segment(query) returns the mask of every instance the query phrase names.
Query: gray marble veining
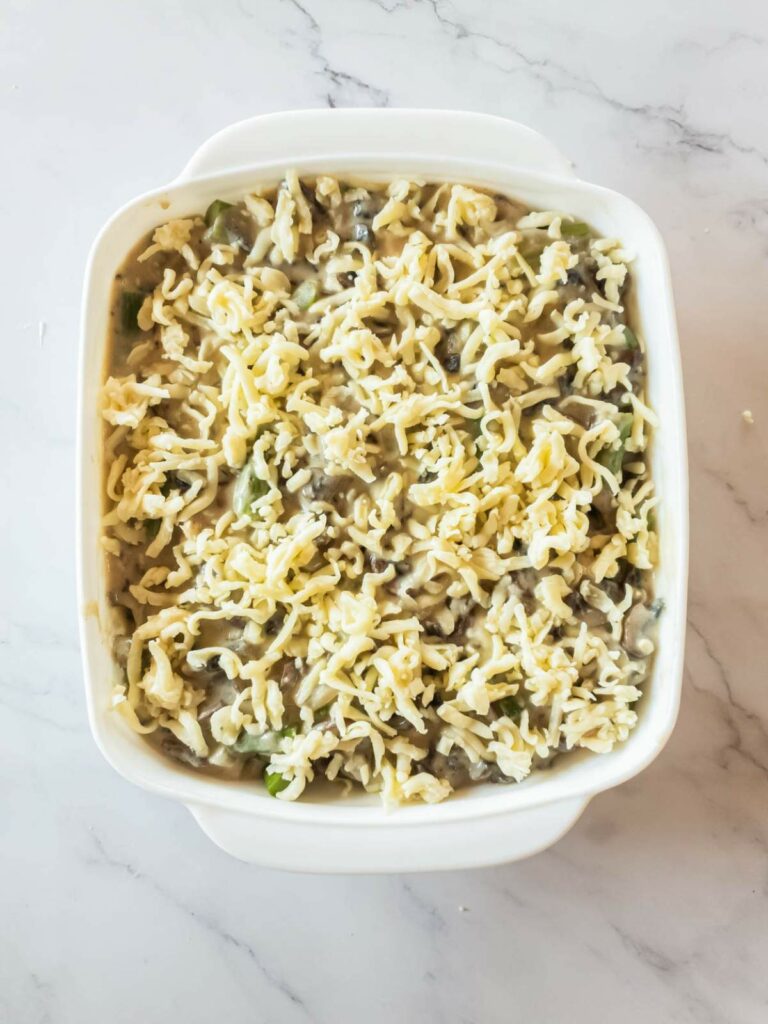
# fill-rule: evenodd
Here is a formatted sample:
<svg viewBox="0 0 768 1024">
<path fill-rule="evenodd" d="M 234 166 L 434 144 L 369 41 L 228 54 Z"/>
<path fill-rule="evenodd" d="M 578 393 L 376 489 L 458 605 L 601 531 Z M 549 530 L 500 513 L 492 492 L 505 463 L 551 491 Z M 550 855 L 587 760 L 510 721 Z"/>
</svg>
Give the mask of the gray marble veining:
<svg viewBox="0 0 768 1024">
<path fill-rule="evenodd" d="M 425 1022 L 594 1021 L 760 1024 L 768 1019 L 768 450 L 768 341 L 764 306 L 768 283 L 768 8 L 759 0 L 719 3 L 649 1 L 630 10 L 613 2 L 522 4 L 493 0 L 244 0 L 130 5 L 10 0 L 0 20 L 3 264 L 1 416 L 4 444 L 0 605 L 0 878 L 0 1021 L 24 1024 L 226 1019 L 278 1023 L 400 1020 Z M 90 739 L 85 721 L 76 633 L 72 550 L 75 364 L 82 269 L 92 236 L 112 209 L 133 195 L 172 177 L 199 142 L 229 121 L 289 106 L 375 105 L 464 107 L 516 117 L 554 138 L 584 177 L 625 191 L 648 209 L 665 234 L 673 268 L 687 392 L 692 480 L 691 594 L 684 700 L 678 728 L 661 757 L 639 778 L 595 800 L 574 830 L 552 850 L 517 865 L 442 876 L 319 878 L 261 871 L 229 859 L 208 842 L 183 808 L 136 791 L 107 768 Z"/>
</svg>

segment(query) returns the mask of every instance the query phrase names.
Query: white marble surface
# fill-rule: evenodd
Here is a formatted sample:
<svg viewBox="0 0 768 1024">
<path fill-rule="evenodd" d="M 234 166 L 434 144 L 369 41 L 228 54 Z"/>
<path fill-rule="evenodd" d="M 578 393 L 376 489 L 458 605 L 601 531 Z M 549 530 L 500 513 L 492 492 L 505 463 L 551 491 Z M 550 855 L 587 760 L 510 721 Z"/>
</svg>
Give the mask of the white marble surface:
<svg viewBox="0 0 768 1024">
<path fill-rule="evenodd" d="M 6 0 L 0 11 L 0 199 L 2 247 L 0 431 L 4 440 L 0 604 L 0 1020 L 13 1024 L 133 1024 L 137 1021 L 376 1022 L 579 1022 L 755 1024 L 768 1020 L 768 627 L 766 591 L 768 524 L 768 343 L 765 304 L 768 287 L 768 9 L 763 0 L 647 0 L 642 4 L 507 3 L 502 0 L 265 0 L 107 3 Z M 666 235 L 673 267 L 685 368 L 692 457 L 692 573 L 685 695 L 678 729 L 659 761 L 634 781 L 595 800 L 574 830 L 551 851 L 514 866 L 441 876 L 322 878 L 266 872 L 230 860 L 207 841 L 184 809 L 136 790 L 116 776 L 95 750 L 85 720 L 76 632 L 72 534 L 75 361 L 82 266 L 94 232 L 117 204 L 172 177 L 198 143 L 226 123 L 266 110 L 328 104 L 466 107 L 517 117 L 555 139 L 585 177 L 625 191 L 649 210 Z M 745 406 L 755 411 L 751 428 L 740 419 Z"/>
</svg>

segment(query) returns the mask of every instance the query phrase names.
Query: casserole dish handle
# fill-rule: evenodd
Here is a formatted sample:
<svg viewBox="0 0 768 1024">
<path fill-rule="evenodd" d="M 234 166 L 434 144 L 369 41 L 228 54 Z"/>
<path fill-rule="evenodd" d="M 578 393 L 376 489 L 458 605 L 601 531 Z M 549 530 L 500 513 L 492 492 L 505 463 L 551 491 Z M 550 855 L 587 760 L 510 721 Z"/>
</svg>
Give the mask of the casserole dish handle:
<svg viewBox="0 0 768 1024">
<path fill-rule="evenodd" d="M 369 158 L 378 154 L 406 159 L 466 160 L 469 153 L 474 161 L 501 163 L 532 172 L 562 177 L 574 177 L 572 165 L 549 140 L 521 123 L 495 116 L 462 111 L 348 108 L 342 109 L 290 111 L 257 116 L 234 124 L 214 135 L 197 150 L 176 181 L 181 182 L 228 171 L 253 164 L 281 160 L 286 168 L 310 159 L 327 158 L 329 163 L 347 156 Z"/>
<path fill-rule="evenodd" d="M 283 818 L 273 819 L 257 817 L 202 804 L 189 804 L 189 809 L 206 835 L 224 851 L 241 860 L 267 867 L 306 872 L 309 849 L 313 872 L 332 873 L 371 873 L 451 870 L 511 862 L 544 850 L 558 840 L 574 825 L 588 804 L 589 797 L 581 796 L 519 811 L 436 823 L 409 823 L 405 815 L 401 820 L 362 826 L 354 823 L 316 824 Z"/>
</svg>

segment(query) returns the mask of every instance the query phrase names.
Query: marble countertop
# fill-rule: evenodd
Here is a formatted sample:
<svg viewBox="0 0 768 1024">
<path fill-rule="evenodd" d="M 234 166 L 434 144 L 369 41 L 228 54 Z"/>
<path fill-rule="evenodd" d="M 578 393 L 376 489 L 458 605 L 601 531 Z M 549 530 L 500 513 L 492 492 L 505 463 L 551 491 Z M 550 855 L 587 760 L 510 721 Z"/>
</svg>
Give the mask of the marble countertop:
<svg viewBox="0 0 768 1024">
<path fill-rule="evenodd" d="M 495 0 L 265 0 L 105 3 L 8 0 L 0 17 L 0 205 L 3 223 L 0 410 L 4 471 L 0 600 L 0 1019 L 11 1024 L 133 1024 L 137 1021 L 386 1022 L 602 1021 L 758 1024 L 768 1019 L 768 605 L 766 590 L 768 527 L 768 342 L 764 299 L 768 290 L 768 9 L 762 1 L 647 0 L 629 15 L 615 2 L 520 4 Z M 141 792 L 119 778 L 97 753 L 86 725 L 77 638 L 72 536 L 76 357 L 81 279 L 88 246 L 107 215 L 133 195 L 172 178 L 197 145 L 216 129 L 255 113 L 307 105 L 466 107 L 518 118 L 556 140 L 583 177 L 624 191 L 648 210 L 666 235 L 674 276 L 688 400 L 693 508 L 689 630 L 683 710 L 673 738 L 656 763 L 629 784 L 595 799 L 574 829 L 550 851 L 518 864 L 473 872 L 405 877 L 295 877 L 240 864 L 213 847 L 183 807 Z"/>
</svg>

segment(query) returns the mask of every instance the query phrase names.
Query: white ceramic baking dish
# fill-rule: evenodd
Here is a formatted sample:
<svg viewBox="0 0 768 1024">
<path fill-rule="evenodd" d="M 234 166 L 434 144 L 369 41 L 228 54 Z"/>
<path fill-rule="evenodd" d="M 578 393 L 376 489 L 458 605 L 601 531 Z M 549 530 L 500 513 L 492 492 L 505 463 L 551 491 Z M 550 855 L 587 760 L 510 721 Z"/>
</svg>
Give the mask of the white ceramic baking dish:
<svg viewBox="0 0 768 1024">
<path fill-rule="evenodd" d="M 232 126 L 205 142 L 173 183 L 129 202 L 110 219 L 94 243 L 86 271 L 82 328 L 79 405 L 78 559 L 81 636 L 90 724 L 97 744 L 114 768 L 133 783 L 184 802 L 212 840 L 236 857 L 264 865 L 304 871 L 347 872 L 398 872 L 479 866 L 522 858 L 549 846 L 572 826 L 593 796 L 634 776 L 658 755 L 673 728 L 679 704 L 683 656 L 687 567 L 687 470 L 682 382 L 668 262 L 660 235 L 646 214 L 623 195 L 576 179 L 569 163 L 549 141 L 519 123 L 458 111 L 368 110 L 299 111 L 258 117 Z M 115 670 L 104 628 L 107 610 L 99 536 L 101 505 L 101 425 L 98 410 L 112 280 L 118 266 L 141 235 L 163 220 L 204 210 L 214 198 L 232 198 L 255 185 L 276 183 L 288 166 L 308 174 L 327 172 L 385 179 L 400 173 L 473 183 L 508 193 L 538 208 L 556 208 L 572 212 L 633 250 L 639 325 L 648 347 L 650 399 L 661 420 L 653 450 L 653 471 L 661 500 L 658 515 L 661 549 L 657 594 L 664 599 L 654 671 L 641 705 L 639 724 L 626 742 L 608 755 L 574 754 L 518 785 L 476 787 L 435 806 L 408 806 L 388 813 L 369 795 L 288 803 L 270 798 L 262 787 L 223 782 L 193 773 L 159 756 L 142 738 L 132 733 L 109 707 Z"/>
</svg>

